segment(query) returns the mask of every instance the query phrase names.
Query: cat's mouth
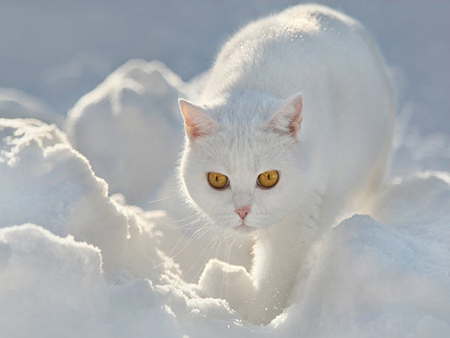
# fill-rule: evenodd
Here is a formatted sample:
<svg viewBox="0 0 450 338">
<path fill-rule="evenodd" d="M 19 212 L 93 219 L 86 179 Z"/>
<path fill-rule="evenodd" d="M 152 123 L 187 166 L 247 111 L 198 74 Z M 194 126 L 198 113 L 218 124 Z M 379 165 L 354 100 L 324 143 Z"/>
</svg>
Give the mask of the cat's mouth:
<svg viewBox="0 0 450 338">
<path fill-rule="evenodd" d="M 242 223 L 236 227 L 234 227 L 234 230 L 240 233 L 249 233 L 255 230 L 255 228 L 248 226 L 244 223 Z"/>
</svg>

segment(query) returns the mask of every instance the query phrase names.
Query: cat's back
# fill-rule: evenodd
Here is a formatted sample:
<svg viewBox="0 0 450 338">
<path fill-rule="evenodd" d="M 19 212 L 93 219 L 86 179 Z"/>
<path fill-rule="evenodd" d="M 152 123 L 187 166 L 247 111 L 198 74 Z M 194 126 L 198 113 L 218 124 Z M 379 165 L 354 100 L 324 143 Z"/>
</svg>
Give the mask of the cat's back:
<svg viewBox="0 0 450 338">
<path fill-rule="evenodd" d="M 319 5 L 297 5 L 277 14 L 251 23 L 242 29 L 225 44 L 218 56 L 200 102 L 206 107 L 211 107 L 212 116 L 234 127 L 263 125 L 273 113 L 273 107 L 265 103 L 277 102 L 278 107 L 290 97 L 301 92 L 303 99 L 302 113 L 301 144 L 307 146 L 310 156 L 309 161 L 314 164 L 313 172 L 322 173 L 317 180 L 324 183 L 330 176 L 336 191 L 344 191 L 338 187 L 357 186 L 374 167 L 385 168 L 392 139 L 395 109 L 395 98 L 385 64 L 374 42 L 359 22 L 333 9 Z"/>
<path fill-rule="evenodd" d="M 318 43 L 318 37 L 332 43 L 339 35 L 350 34 L 354 31 L 360 30 L 363 27 L 354 19 L 328 7 L 322 5 L 310 4 L 304 4 L 288 8 L 281 12 L 255 21 L 245 26 L 232 37 L 224 46 L 219 56 L 217 61 L 223 61 L 229 58 L 239 57 L 244 59 L 252 53 L 257 51 L 272 52 L 276 53 L 276 48 L 287 48 L 291 46 L 295 47 L 302 46 L 307 49 L 311 47 L 311 43 Z M 254 53 L 253 57 L 259 56 Z M 343 39 L 348 39 L 345 35 Z"/>
<path fill-rule="evenodd" d="M 272 93 L 281 98 L 285 98 L 299 91 L 299 87 L 323 83 L 322 76 L 335 69 L 343 73 L 350 71 L 357 72 L 359 68 L 369 70 L 365 63 L 374 61 L 372 55 L 376 50 L 361 24 L 352 18 L 323 5 L 306 4 L 294 6 L 279 13 L 256 21 L 246 26 L 233 36 L 223 47 L 217 59 L 204 95 L 205 99 L 216 97 L 223 92 L 228 92 L 234 88 L 245 87 Z M 350 63 L 355 70 L 347 68 Z"/>
</svg>

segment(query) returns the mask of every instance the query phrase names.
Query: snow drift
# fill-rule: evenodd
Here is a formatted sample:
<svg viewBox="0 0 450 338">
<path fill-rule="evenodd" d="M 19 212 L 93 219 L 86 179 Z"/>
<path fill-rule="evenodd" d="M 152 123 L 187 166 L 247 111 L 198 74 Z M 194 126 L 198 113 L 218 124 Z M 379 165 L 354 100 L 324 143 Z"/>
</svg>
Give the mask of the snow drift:
<svg viewBox="0 0 450 338">
<path fill-rule="evenodd" d="M 323 243 L 320 255 L 315 265 L 299 303 L 287 311 L 286 320 L 292 319 L 291 325 L 299 322 L 299 337 L 446 337 L 450 332 L 450 256 L 449 248 L 445 241 L 424 241 L 420 236 L 416 237 L 405 231 L 400 231 L 376 222 L 367 216 L 355 216 L 337 226 Z M 420 227 L 430 227 L 424 221 Z M 429 228 L 421 231 L 428 232 Z"/>
<path fill-rule="evenodd" d="M 148 63 L 142 60 L 130 60 L 107 77 L 105 81 L 92 91 L 81 98 L 69 113 L 66 127 L 69 139 L 73 146 L 87 157 L 97 174 L 108 182 L 112 192 L 121 192 L 129 202 L 135 204 L 142 204 L 148 201 L 157 188 L 161 186 L 163 179 L 168 177 L 173 172 L 183 139 L 182 126 L 182 119 L 178 111 L 177 99 L 187 95 L 185 85 L 178 76 L 173 73 L 164 65 L 156 61 Z"/>
<path fill-rule="evenodd" d="M 45 124 L 36 120 L 0 119 L 0 136 L 2 140 L 0 158 L 0 185 L 2 189 L 0 196 L 0 228 L 25 223 L 34 223 L 42 226 L 59 236 L 72 236 L 79 241 L 85 241 L 102 249 L 103 268 L 108 277 L 115 280 L 143 277 L 153 279 L 158 278 L 163 270 L 152 268 L 166 259 L 157 249 L 156 243 L 158 236 L 152 233 L 154 219 L 163 218 L 164 214 L 154 213 L 154 217 L 146 217 L 135 208 L 133 212 L 115 202 L 107 196 L 108 190 L 106 182 L 96 177 L 93 173 L 87 160 L 70 146 L 65 135 L 54 126 Z"/>
</svg>

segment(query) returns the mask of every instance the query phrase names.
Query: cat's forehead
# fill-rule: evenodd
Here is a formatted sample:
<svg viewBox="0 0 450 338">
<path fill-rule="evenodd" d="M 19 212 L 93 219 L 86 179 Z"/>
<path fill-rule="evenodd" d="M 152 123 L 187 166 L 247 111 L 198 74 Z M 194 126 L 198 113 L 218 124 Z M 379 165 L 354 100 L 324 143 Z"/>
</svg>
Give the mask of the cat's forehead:
<svg viewBox="0 0 450 338">
<path fill-rule="evenodd" d="M 200 141 L 197 145 L 197 149 L 194 149 L 197 158 L 202 162 L 204 166 L 210 168 L 209 170 L 222 170 L 229 173 L 246 171 L 253 172 L 272 166 L 283 161 L 286 148 L 282 139 L 276 135 L 261 130 L 257 130 L 233 128 L 223 130 Z"/>
<path fill-rule="evenodd" d="M 234 93 L 236 94 L 206 105 L 207 114 L 220 125 L 238 129 L 247 127 L 252 128 L 256 126 L 261 125 L 268 121 L 273 114 L 280 103 L 272 98 L 263 93 L 250 91 L 244 95 L 243 93 Z"/>
</svg>

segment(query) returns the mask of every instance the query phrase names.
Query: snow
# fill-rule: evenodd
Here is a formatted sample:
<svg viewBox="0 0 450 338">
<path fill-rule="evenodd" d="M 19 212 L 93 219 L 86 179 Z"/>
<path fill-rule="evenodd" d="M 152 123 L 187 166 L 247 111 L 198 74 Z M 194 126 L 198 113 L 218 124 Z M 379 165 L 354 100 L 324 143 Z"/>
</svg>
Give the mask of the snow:
<svg viewBox="0 0 450 338">
<path fill-rule="evenodd" d="M 100 250 L 88 244 L 76 242 L 73 238 L 61 238 L 42 228 L 31 224 L 9 227 L 2 230 L 0 237 L 0 249 L 2 261 L 0 273 L 0 279 L 2 287 L 0 291 L 0 325 L 3 337 L 26 337 L 32 332 L 38 333 L 43 337 L 55 337 L 59 334 L 73 337 L 85 334 L 93 329 L 92 333 L 99 334 L 103 330 L 96 324 L 101 318 L 102 310 L 107 304 L 106 284 L 102 274 Z M 77 321 L 76 332 L 70 332 L 69 327 L 74 325 Z M 55 326 L 54 322 L 61 322 L 61 326 Z"/>
<path fill-rule="evenodd" d="M 424 337 L 441 338 L 450 336 L 450 162 L 449 85 L 448 3 L 436 1 L 426 3 L 326 1 L 361 20 L 376 37 L 389 63 L 398 88 L 400 111 L 389 183 L 383 188 L 370 216 L 351 215 L 330 231 L 311 257 L 310 276 L 285 311 L 266 327 L 256 327 L 240 319 L 239 298 L 253 290 L 249 272 L 252 241 L 223 237 L 212 229 L 205 233 L 207 223 L 186 206 L 178 191 L 174 168 L 183 143 L 182 124 L 176 101 L 179 96 L 194 100 L 207 80 L 207 70 L 223 38 L 248 20 L 285 7 L 292 1 L 220 2 L 196 4 L 172 1 L 126 5 L 113 3 L 107 8 L 95 1 L 89 3 L 57 4 L 45 1 L 28 11 L 13 2 L 2 3 L 0 26 L 19 23 L 21 30 L 0 29 L 0 57 L 1 87 L 18 87 L 0 90 L 0 337 L 220 337 Z M 66 119 L 39 98 L 45 99 L 63 113 L 73 103 Z M 163 60 L 176 74 L 161 62 L 139 60 L 135 56 Z M 35 31 L 49 39 L 37 43 Z M 235 292 L 227 285 L 240 285 Z"/>
<path fill-rule="evenodd" d="M 378 223 L 367 216 L 354 216 L 335 227 L 322 245 L 323 249 L 313 269 L 305 289 L 304 296 L 299 303 L 286 312 L 286 321 L 291 315 L 295 321 L 300 318 L 300 336 L 320 337 L 446 337 L 450 332 L 450 286 L 449 282 L 450 266 L 449 248 L 447 244 L 437 240 L 428 242 L 423 239 Z M 435 330 L 434 334 L 429 332 L 430 327 Z"/>
<path fill-rule="evenodd" d="M 101 249 L 105 273 L 113 280 L 121 280 L 129 278 L 145 277 L 154 280 L 158 279 L 162 270 L 152 268 L 165 260 L 164 255 L 158 251 L 156 244 L 158 235 L 152 233 L 155 220 L 161 217 L 157 214 L 153 217 L 145 217 L 143 211 L 137 208 L 131 209 L 120 205 L 107 196 L 108 188 L 106 182 L 95 176 L 87 160 L 69 145 L 64 134 L 54 126 L 50 126 L 36 120 L 0 119 L 0 135 L 2 139 L 0 162 L 0 183 L 2 190 L 0 197 L 0 227 L 6 227 L 18 224 L 31 223 L 41 225 L 55 234 L 61 236 L 73 235 L 77 241 L 85 241 Z M 169 260 L 166 264 L 176 267 Z M 147 270 L 143 265 L 152 266 Z"/>
<path fill-rule="evenodd" d="M 55 124 L 60 127 L 64 124 L 64 117 L 54 111 L 50 107 L 40 100 L 24 93 L 19 90 L 11 88 L 0 88 L 0 118 L 35 118 L 50 124 Z"/>
<path fill-rule="evenodd" d="M 29 337 L 31 332 L 37 337 L 125 337 L 137 331 L 142 337 L 144 332 L 149 332 L 158 337 L 177 337 L 177 330 L 173 315 L 158 301 L 156 291 L 148 280 L 138 280 L 127 285 L 117 285 L 107 284 L 102 269 L 102 258 L 100 250 L 88 244 L 77 242 L 71 237 L 61 238 L 35 225 L 27 224 L 3 229 L 0 236 L 0 246 L 2 254 L 2 265 L 0 275 L 2 286 L 0 293 L 0 332 L 3 337 Z M 151 317 L 151 321 L 144 320 Z"/>
<path fill-rule="evenodd" d="M 112 192 L 121 192 L 130 203 L 141 204 L 149 199 L 153 191 L 161 185 L 161 181 L 173 172 L 178 155 L 181 150 L 182 139 L 182 120 L 178 111 L 177 98 L 184 95 L 185 85 L 178 76 L 173 73 L 164 65 L 158 62 L 148 62 L 141 60 L 130 60 L 115 71 L 101 84 L 91 92 L 81 98 L 69 113 L 66 127 L 69 138 L 74 147 L 88 157 L 95 172 L 109 183 Z"/>
<path fill-rule="evenodd" d="M 252 291 L 251 279 L 245 268 L 214 260 L 209 261 L 197 285 L 183 282 L 181 268 L 162 250 L 166 235 L 164 224 L 174 231 L 176 224 L 162 211 L 147 212 L 137 207 L 124 205 L 124 199 L 119 195 L 108 197 L 107 182 L 96 177 L 85 157 L 71 147 L 65 136 L 56 126 L 29 119 L 0 119 L 1 138 L 0 177 L 2 189 L 0 208 L 0 335 L 11 337 L 27 337 L 31 331 L 37 337 L 67 336 L 106 337 L 145 336 L 151 333 L 158 337 L 215 337 L 238 336 L 262 337 L 266 336 L 289 337 L 296 334 L 312 337 L 446 337 L 450 332 L 450 227 L 450 174 L 442 172 L 426 172 L 412 178 L 398 179 L 385 188 L 373 213 L 380 223 L 367 216 L 354 216 L 335 227 L 322 244 L 304 290 L 287 310 L 266 327 L 255 327 L 242 321 L 223 299 L 229 282 L 242 286 L 239 292 L 227 296 L 231 305 L 237 304 L 241 294 Z M 217 298 L 202 298 L 207 294 Z"/>
</svg>

